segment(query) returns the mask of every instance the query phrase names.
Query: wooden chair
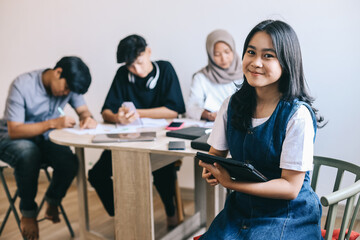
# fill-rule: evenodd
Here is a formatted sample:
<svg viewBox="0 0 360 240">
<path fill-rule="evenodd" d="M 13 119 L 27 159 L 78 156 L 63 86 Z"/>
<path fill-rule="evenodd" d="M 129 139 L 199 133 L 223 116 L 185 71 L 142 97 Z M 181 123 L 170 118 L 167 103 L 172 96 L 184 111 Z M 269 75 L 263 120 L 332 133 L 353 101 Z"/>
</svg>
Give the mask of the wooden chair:
<svg viewBox="0 0 360 240">
<path fill-rule="evenodd" d="M 331 240 L 333 235 L 335 220 L 337 216 L 338 205 L 340 201 L 346 200 L 346 203 L 344 211 L 342 215 L 342 221 L 339 233 L 339 239 L 349 239 L 360 207 L 360 166 L 347 162 L 341 160 L 318 156 L 314 156 L 314 166 L 311 183 L 311 186 L 315 192 L 320 170 L 324 166 L 334 168 L 337 172 L 333 188 L 333 192 L 320 198 L 321 203 L 324 207 L 328 207 L 328 212 L 324 228 L 326 232 L 325 240 Z M 349 173 L 355 177 L 354 183 L 346 187 L 340 188 L 344 173 Z"/>
<path fill-rule="evenodd" d="M 7 184 L 6 181 L 3 171 L 6 168 L 10 167 L 9 165 L 5 163 L 0 160 L 0 181 L 2 182 L 5 193 L 9 202 L 9 207 L 2 221 L 2 223 L 0 227 L 0 237 L 4 228 L 9 216 L 11 212 L 13 213 L 18 227 L 21 233 L 19 213 L 17 211 L 15 206 L 15 202 L 18 196 L 18 190 L 16 189 L 14 194 L 12 196 L 11 194 Z M 71 237 L 75 237 L 74 232 L 63 207 L 61 203 L 59 206 L 60 210 L 60 214 L 62 214 L 66 224 L 69 230 Z M 49 182 L 51 181 L 51 177 L 48 170 L 49 166 L 44 164 L 40 167 L 44 171 Z M 37 216 L 38 215 L 42 208 L 45 201 L 45 195 L 42 199 L 41 203 L 38 208 L 37 212 Z M 45 219 L 41 219 L 37 221 L 41 221 Z"/>
<path fill-rule="evenodd" d="M 8 187 L 3 171 L 6 168 L 10 167 L 9 165 L 1 161 L 0 162 L 0 181 L 1 181 L 6 195 L 9 202 L 9 208 L 8 208 L 4 217 L 2 221 L 2 223 L 0 227 L 0 237 L 4 228 L 9 216 L 11 212 L 13 212 L 17 225 L 21 233 L 20 223 L 20 219 L 18 213 L 14 204 L 18 196 L 18 192 L 17 188 L 15 192 L 12 196 L 11 194 Z"/>
<path fill-rule="evenodd" d="M 352 233 L 352 231 L 360 206 L 360 166 L 340 160 L 318 156 L 314 156 L 314 167 L 311 182 L 311 186 L 315 192 L 320 170 L 323 166 L 335 168 L 337 172 L 333 188 L 333 192 L 320 198 L 321 203 L 324 207 L 328 207 L 328 212 L 324 228 L 326 232 L 325 235 L 325 240 L 332 240 L 334 232 L 334 226 L 337 215 L 338 203 L 346 199 L 346 203 L 344 211 L 342 215 L 342 223 L 337 237 L 342 240 L 343 239 L 349 240 Z M 355 180 L 354 183 L 340 189 L 341 181 L 343 178 L 345 171 L 355 176 Z M 193 239 L 196 240 L 201 237 L 198 236 Z M 353 235 L 358 234 L 353 232 Z"/>
</svg>

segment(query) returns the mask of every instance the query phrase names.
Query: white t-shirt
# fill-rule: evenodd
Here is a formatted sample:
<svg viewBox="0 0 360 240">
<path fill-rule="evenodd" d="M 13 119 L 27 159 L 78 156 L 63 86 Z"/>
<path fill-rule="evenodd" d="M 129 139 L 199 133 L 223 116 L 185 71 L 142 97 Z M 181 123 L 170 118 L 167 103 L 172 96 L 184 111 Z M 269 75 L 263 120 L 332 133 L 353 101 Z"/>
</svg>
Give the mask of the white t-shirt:
<svg viewBox="0 0 360 240">
<path fill-rule="evenodd" d="M 189 98 L 188 99 L 186 108 L 187 112 L 187 117 L 198 120 L 200 120 L 202 112 L 206 109 L 211 112 L 217 112 L 225 99 L 229 96 L 236 92 L 238 87 L 236 85 L 240 86 L 243 80 L 238 80 L 225 84 L 220 84 L 211 82 L 203 73 L 196 73 L 193 78 L 192 81 Z"/>
<path fill-rule="evenodd" d="M 313 150 L 314 146 L 313 142 L 314 136 L 314 132 L 313 121 L 310 113 L 306 106 L 302 105 L 294 114 L 289 121 L 286 130 L 286 135 L 283 144 L 280 159 L 280 168 L 284 169 L 300 171 L 308 171 L 313 169 Z M 228 97 L 223 103 L 216 117 L 211 135 L 209 136 L 208 143 L 214 148 L 221 151 L 228 150 L 228 145 L 226 137 L 227 123 L 227 113 L 230 97 Z M 266 118 L 256 119 L 252 119 L 253 128 L 254 127 L 258 126 L 268 120 L 270 116 Z"/>
</svg>

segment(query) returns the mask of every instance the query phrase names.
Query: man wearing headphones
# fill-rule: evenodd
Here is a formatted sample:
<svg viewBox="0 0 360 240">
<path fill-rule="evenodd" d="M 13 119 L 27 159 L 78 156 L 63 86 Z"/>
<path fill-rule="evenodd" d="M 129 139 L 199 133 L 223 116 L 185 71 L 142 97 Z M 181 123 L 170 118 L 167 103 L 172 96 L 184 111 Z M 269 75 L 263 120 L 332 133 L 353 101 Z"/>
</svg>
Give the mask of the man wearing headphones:
<svg viewBox="0 0 360 240">
<path fill-rule="evenodd" d="M 170 63 L 166 61 L 159 61 L 153 62 L 150 60 L 151 54 L 151 50 L 147 45 L 145 39 L 137 35 L 130 35 L 120 41 L 117 51 L 117 63 L 126 63 L 118 69 L 109 91 L 102 109 L 102 115 L 105 122 L 127 124 L 131 123 L 139 118 L 175 118 L 180 114 L 185 112 L 185 106 L 178 78 L 174 69 Z M 89 181 L 98 194 L 106 210 L 110 216 L 114 216 L 113 184 L 112 177 L 111 151 L 105 150 L 102 154 L 99 160 L 89 172 Z M 167 216 L 167 222 L 169 229 L 177 225 L 177 221 L 174 202 L 176 173 L 174 164 L 171 164 L 153 172 L 154 182 L 164 204 Z M 133 102 L 137 110 L 135 111 L 121 105 L 127 101 Z"/>
</svg>

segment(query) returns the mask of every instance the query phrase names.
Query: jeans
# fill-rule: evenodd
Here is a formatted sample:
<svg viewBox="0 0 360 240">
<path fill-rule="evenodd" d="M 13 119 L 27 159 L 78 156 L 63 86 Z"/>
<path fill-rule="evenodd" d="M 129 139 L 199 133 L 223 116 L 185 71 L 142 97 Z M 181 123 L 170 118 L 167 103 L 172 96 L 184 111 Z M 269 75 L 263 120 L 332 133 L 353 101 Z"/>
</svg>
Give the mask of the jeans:
<svg viewBox="0 0 360 240">
<path fill-rule="evenodd" d="M 110 216 L 114 216 L 114 200 L 113 191 L 112 168 L 112 164 L 111 151 L 105 150 L 102 154 L 99 160 L 89 172 L 88 175 L 88 179 L 91 184 L 95 189 L 106 210 Z M 176 171 L 174 163 L 168 165 L 153 172 L 154 184 L 164 204 L 167 217 L 168 216 L 173 216 L 175 213 L 175 203 L 174 205 L 175 189 Z"/>
<path fill-rule="evenodd" d="M 20 199 L 20 210 L 23 216 L 34 218 L 36 217 L 37 206 L 35 199 L 37 192 L 38 179 L 40 170 L 42 164 L 47 164 L 53 168 L 52 180 L 45 195 L 46 201 L 50 204 L 55 205 L 59 205 L 62 199 L 65 195 L 72 181 L 76 175 L 78 167 L 78 162 L 77 158 L 72 152 L 69 147 L 58 145 L 39 136 L 32 139 L 26 139 L 12 140 L 8 138 L 0 140 L 0 159 L 14 168 L 14 173 Z"/>
</svg>

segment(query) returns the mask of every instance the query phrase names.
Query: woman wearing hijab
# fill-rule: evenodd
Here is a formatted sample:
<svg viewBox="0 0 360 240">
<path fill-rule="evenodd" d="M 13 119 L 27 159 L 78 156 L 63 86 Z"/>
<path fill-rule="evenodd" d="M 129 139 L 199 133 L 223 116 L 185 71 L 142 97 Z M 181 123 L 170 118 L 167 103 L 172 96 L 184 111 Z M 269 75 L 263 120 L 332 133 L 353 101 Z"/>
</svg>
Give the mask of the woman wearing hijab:
<svg viewBox="0 0 360 240">
<path fill-rule="evenodd" d="M 222 103 L 226 98 L 234 93 L 241 86 L 243 75 L 241 61 L 236 51 L 233 37 L 226 30 L 216 30 L 207 35 L 206 47 L 208 58 L 208 65 L 197 72 L 193 76 L 191 88 L 187 106 L 187 116 L 193 119 L 214 121 L 217 113 Z"/>
</svg>

